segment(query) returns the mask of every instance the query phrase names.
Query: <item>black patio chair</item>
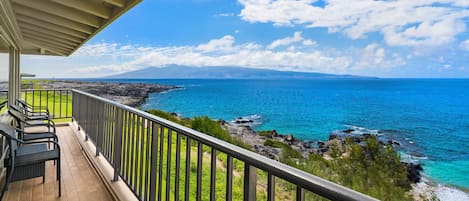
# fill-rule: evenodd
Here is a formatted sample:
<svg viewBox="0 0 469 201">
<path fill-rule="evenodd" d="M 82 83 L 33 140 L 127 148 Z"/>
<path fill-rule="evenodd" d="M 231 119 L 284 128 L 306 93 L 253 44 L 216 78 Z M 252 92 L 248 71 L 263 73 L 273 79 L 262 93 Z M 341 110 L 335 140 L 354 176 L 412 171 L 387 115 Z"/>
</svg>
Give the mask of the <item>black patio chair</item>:
<svg viewBox="0 0 469 201">
<path fill-rule="evenodd" d="M 58 138 L 56 132 L 55 124 L 50 119 L 46 118 L 38 118 L 41 116 L 33 116 L 36 117 L 32 119 L 30 118 L 26 119 L 27 117 L 19 111 L 17 111 L 17 106 L 11 105 L 8 112 L 15 119 L 17 123 L 16 131 L 18 132 L 19 139 L 25 141 L 44 140 L 42 139 L 52 140 L 58 143 Z M 40 131 L 28 132 L 24 129 L 30 127 L 47 127 L 49 131 Z M 53 132 L 51 132 L 51 127 L 53 128 Z M 49 124 L 50 121 L 53 124 Z M 50 146 L 52 144 L 49 144 L 49 148 Z"/>
<path fill-rule="evenodd" d="M 22 113 L 25 118 L 26 121 L 51 121 L 51 119 L 49 115 L 45 114 L 38 114 L 34 115 L 30 112 L 28 112 L 28 110 L 21 106 L 15 105 L 10 105 L 10 107 L 9 109 L 17 111 L 21 113 Z"/>
<path fill-rule="evenodd" d="M 2 127 L 0 129 L 0 134 L 5 137 L 6 143 L 8 146 L 7 152 L 7 157 L 5 160 L 5 166 L 7 169 L 6 180 L 1 192 L 0 199 L 1 200 L 4 194 L 8 189 L 8 185 L 12 182 L 38 177 L 42 177 L 44 184 L 45 172 L 45 162 L 52 160 L 57 163 L 56 170 L 56 176 L 59 183 L 59 198 L 61 195 L 61 181 L 60 146 L 57 142 L 51 141 L 44 141 L 26 142 L 15 137 L 15 130 Z M 46 143 L 54 143 L 54 149 L 48 149 Z"/>
<path fill-rule="evenodd" d="M 21 99 L 16 99 L 17 103 L 23 108 L 25 109 L 25 112 L 27 112 L 29 116 L 38 116 L 36 115 L 43 116 L 49 116 L 50 118 L 50 113 L 48 107 L 44 106 L 34 106 Z"/>
<path fill-rule="evenodd" d="M 48 132 L 50 132 L 56 133 L 56 129 L 54 121 L 50 120 L 51 119 L 43 120 L 30 120 L 26 119 L 25 115 L 21 112 L 14 109 L 12 109 L 16 106 L 10 104 L 10 108 L 12 108 L 8 110 L 8 113 L 16 120 L 18 124 L 20 129 L 23 130 L 26 128 L 35 127 L 46 127 L 48 128 Z M 51 131 L 51 127 L 54 130 L 52 131 Z"/>
</svg>

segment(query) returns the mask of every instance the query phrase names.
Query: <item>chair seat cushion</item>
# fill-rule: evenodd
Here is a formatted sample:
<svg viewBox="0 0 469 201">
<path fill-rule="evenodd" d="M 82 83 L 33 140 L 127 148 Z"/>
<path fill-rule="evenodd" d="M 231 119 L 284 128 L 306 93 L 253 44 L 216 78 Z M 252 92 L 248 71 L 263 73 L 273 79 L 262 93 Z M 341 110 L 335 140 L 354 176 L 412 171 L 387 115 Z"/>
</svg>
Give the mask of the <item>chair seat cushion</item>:
<svg viewBox="0 0 469 201">
<path fill-rule="evenodd" d="M 36 133 L 32 134 L 24 134 L 23 136 L 23 140 L 26 141 L 41 139 L 54 138 L 55 136 L 54 134 L 50 133 Z"/>
<path fill-rule="evenodd" d="M 36 121 L 43 120 L 41 121 L 45 120 L 49 120 L 49 117 L 44 115 L 31 115 L 27 117 L 27 120 L 32 121 Z"/>
<path fill-rule="evenodd" d="M 16 156 L 18 157 L 19 156 L 24 155 L 41 152 L 49 151 L 46 143 L 43 143 L 39 144 L 33 144 L 29 145 L 19 146 L 16 152 Z"/>
<path fill-rule="evenodd" d="M 48 150 L 50 151 L 46 151 L 28 154 L 24 155 L 16 156 L 15 160 L 15 166 L 20 166 L 35 163 L 43 161 L 51 160 L 55 160 L 59 158 L 59 151 L 57 150 Z"/>
</svg>

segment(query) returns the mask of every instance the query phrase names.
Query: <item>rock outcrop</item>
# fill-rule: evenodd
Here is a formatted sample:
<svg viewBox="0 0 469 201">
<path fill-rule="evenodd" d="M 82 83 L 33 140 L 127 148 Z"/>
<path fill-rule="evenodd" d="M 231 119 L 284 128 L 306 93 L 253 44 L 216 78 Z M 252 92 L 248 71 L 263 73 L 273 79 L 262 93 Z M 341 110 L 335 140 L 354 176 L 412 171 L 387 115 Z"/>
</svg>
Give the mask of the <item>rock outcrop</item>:
<svg viewBox="0 0 469 201">
<path fill-rule="evenodd" d="M 47 89 L 77 89 L 83 91 L 105 98 L 127 105 L 132 107 L 136 107 L 144 104 L 150 93 L 156 93 L 170 90 L 178 88 L 177 86 L 173 86 L 156 84 L 130 83 L 96 82 L 75 81 L 71 80 L 54 80 L 52 81 L 46 80 L 34 82 L 34 87 L 38 88 Z M 31 87 L 33 86 L 25 84 L 24 87 Z M 5 85 L 0 84 L 1 88 Z M 2 90 L 7 90 L 7 88 L 4 89 L 0 88 Z"/>
</svg>

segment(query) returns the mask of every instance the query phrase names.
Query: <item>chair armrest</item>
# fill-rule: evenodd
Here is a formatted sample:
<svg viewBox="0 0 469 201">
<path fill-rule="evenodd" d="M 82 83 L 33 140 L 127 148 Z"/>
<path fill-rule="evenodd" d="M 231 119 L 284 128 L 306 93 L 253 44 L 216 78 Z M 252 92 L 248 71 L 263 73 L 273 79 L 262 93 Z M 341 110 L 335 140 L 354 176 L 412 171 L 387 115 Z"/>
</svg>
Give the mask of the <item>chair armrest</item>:
<svg viewBox="0 0 469 201">
<path fill-rule="evenodd" d="M 56 133 L 56 130 L 55 123 L 52 121 L 51 120 L 52 124 L 48 122 L 49 123 L 43 123 L 33 124 L 26 122 L 24 123 L 28 126 L 26 127 L 35 127 L 44 126 L 49 128 L 49 133 L 50 131 L 50 127 L 54 128 L 53 129 L 53 132 Z"/>
<path fill-rule="evenodd" d="M 27 132 L 18 128 L 15 128 L 16 131 L 24 134 L 33 134 L 31 135 L 38 134 L 50 134 L 56 137 L 56 138 L 58 137 L 56 133 L 52 132 Z"/>
<path fill-rule="evenodd" d="M 25 115 L 26 120 L 29 121 L 42 120 L 47 121 L 45 120 L 49 121 L 50 120 L 49 116 L 35 115 L 29 115 L 31 116 Z"/>
<path fill-rule="evenodd" d="M 60 147 L 59 143 L 54 141 L 48 140 L 40 140 L 42 141 L 38 141 L 24 142 L 24 141 L 19 143 L 24 144 L 32 144 L 47 143 L 53 143 L 59 150 L 60 152 Z"/>
<path fill-rule="evenodd" d="M 27 110 L 28 112 L 33 114 L 38 113 L 38 114 L 45 113 L 48 115 L 50 114 L 49 109 L 46 107 L 42 108 L 44 107 L 35 106 L 37 107 L 30 108 L 32 107 L 28 107 Z"/>
</svg>

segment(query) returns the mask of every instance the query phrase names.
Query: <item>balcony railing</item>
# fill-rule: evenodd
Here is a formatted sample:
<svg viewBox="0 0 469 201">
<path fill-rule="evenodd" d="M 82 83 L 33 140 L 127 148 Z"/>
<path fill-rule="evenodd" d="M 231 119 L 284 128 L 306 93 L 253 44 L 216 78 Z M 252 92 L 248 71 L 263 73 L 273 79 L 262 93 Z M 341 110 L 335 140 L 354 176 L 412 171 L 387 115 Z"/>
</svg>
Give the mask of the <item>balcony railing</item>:
<svg viewBox="0 0 469 201">
<path fill-rule="evenodd" d="M 264 194 L 266 199 L 270 201 L 274 200 L 280 190 L 275 188 L 280 183 L 284 183 L 293 192 L 290 198 L 300 201 L 312 199 L 317 200 L 319 196 L 332 200 L 376 200 L 368 196 L 260 155 L 205 134 L 139 110 L 81 91 L 73 90 L 72 115 L 74 119 L 87 136 L 96 146 L 96 154 L 104 156 L 114 168 L 114 180 L 121 178 L 140 200 L 186 200 L 226 200 L 230 201 L 234 199 L 253 200 L 260 197 L 260 191 Z M 234 191 L 242 188 L 242 192 Z M 262 186 L 266 190 L 259 190 Z M 264 181 L 263 185 L 257 184 Z"/>
<path fill-rule="evenodd" d="M 21 92 L 21 98 L 29 104 L 35 106 L 46 107 L 48 108 L 52 118 L 55 120 L 64 121 L 71 120 L 72 116 L 72 91 L 68 89 L 22 89 Z M 8 91 L 0 91 L 0 103 L 8 99 Z"/>
</svg>

